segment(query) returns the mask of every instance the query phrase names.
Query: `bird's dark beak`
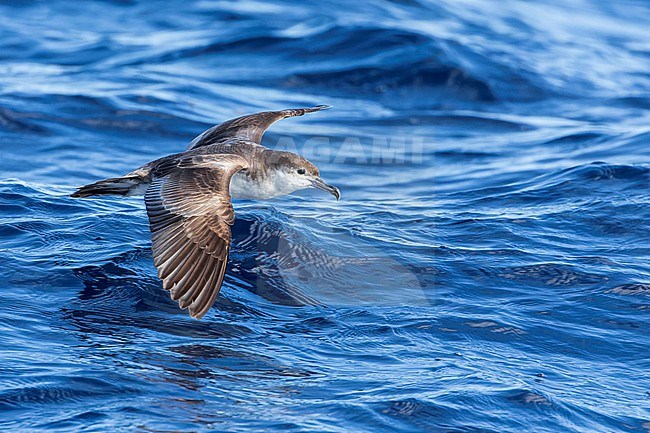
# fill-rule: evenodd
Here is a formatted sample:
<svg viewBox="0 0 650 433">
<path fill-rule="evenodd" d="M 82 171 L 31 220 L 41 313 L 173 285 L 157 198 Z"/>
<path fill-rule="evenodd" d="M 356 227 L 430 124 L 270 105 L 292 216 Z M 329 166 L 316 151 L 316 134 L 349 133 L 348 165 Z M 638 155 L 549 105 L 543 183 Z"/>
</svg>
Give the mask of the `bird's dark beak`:
<svg viewBox="0 0 650 433">
<path fill-rule="evenodd" d="M 311 181 L 313 187 L 324 191 L 330 193 L 335 196 L 336 199 L 339 200 L 341 196 L 339 189 L 326 183 L 319 177 L 314 177 Z"/>
</svg>

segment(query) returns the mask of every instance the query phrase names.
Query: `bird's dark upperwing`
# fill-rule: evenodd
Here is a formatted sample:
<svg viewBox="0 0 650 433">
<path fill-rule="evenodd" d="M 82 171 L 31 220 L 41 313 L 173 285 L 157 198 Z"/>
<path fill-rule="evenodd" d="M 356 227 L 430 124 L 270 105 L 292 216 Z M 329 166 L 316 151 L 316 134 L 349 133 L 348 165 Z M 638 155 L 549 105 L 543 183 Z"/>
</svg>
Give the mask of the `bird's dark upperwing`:
<svg viewBox="0 0 650 433">
<path fill-rule="evenodd" d="M 214 303 L 222 284 L 227 264 L 231 235 L 231 227 L 235 217 L 229 190 L 230 180 L 234 173 L 247 167 L 246 160 L 236 155 L 198 155 L 182 157 L 164 162 L 155 169 L 154 178 L 145 195 L 145 201 L 150 223 L 154 263 L 163 282 L 163 287 L 169 291 L 172 299 L 178 301 L 181 308 L 189 308 L 190 316 L 200 319 Z"/>
<path fill-rule="evenodd" d="M 232 119 L 215 126 L 207 130 L 193 140 L 189 145 L 186 150 L 190 150 L 222 142 L 229 139 L 241 139 L 251 141 L 255 143 L 260 144 L 263 134 L 271 125 L 279 120 L 289 117 L 301 116 L 305 114 L 331 108 L 330 106 L 324 105 L 321 105 L 309 108 L 300 108 L 275 111 L 261 112 Z"/>
</svg>

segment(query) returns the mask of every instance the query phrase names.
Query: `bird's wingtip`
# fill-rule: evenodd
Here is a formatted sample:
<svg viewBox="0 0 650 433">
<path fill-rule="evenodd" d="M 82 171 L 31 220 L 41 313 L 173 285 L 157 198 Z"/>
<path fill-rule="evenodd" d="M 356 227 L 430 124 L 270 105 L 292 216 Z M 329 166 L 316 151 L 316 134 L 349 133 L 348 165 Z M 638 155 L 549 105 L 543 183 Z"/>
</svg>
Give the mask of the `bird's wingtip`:
<svg viewBox="0 0 650 433">
<path fill-rule="evenodd" d="M 322 104 L 309 108 L 307 112 L 312 112 L 326 110 L 333 108 L 333 106 L 324 104 Z"/>
<path fill-rule="evenodd" d="M 299 108 L 287 109 L 276 112 L 275 113 L 279 114 L 283 118 L 301 116 L 308 113 L 319 112 L 317 111 L 327 110 L 334 107 L 327 105 L 318 105 L 313 107 L 303 108 Z"/>
</svg>

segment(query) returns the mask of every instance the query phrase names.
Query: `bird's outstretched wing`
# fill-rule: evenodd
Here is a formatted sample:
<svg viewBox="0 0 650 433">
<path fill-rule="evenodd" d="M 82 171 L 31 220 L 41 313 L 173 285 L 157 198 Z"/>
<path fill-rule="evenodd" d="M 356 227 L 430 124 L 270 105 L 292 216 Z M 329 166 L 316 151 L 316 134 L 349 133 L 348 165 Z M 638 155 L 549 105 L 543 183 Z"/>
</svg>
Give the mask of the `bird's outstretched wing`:
<svg viewBox="0 0 650 433">
<path fill-rule="evenodd" d="M 164 287 L 183 309 L 189 307 L 190 316 L 200 319 L 214 303 L 222 284 L 227 264 L 231 235 L 231 227 L 235 217 L 229 190 L 230 180 L 234 173 L 247 167 L 246 160 L 236 155 L 197 155 L 184 157 L 163 162 L 155 169 L 154 178 L 145 195 L 145 201 L 150 224 L 154 262 Z"/>
<path fill-rule="evenodd" d="M 244 139 L 259 144 L 265 131 L 274 123 L 282 119 L 289 117 L 301 116 L 305 114 L 331 108 L 330 106 L 324 105 L 307 108 L 285 109 L 285 110 L 261 112 L 232 119 L 215 126 L 207 130 L 193 140 L 189 145 L 186 150 L 190 150 L 222 142 L 228 139 Z"/>
</svg>

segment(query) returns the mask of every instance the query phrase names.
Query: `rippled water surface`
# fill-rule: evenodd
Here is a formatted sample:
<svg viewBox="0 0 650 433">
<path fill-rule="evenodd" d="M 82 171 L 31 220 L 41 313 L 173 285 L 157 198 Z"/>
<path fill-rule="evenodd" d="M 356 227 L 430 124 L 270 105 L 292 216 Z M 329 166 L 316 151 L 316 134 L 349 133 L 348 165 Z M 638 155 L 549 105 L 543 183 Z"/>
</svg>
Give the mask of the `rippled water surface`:
<svg viewBox="0 0 650 433">
<path fill-rule="evenodd" d="M 0 283 L 4 308 L 0 309 L 0 428 L 9 431 L 151 431 L 650 432 L 650 72 L 649 5 L 642 1 L 402 1 L 332 2 L 117 1 L 3 2 L 0 8 Z M 163 291 L 152 262 L 147 220 L 141 198 L 78 200 L 67 197 L 77 185 L 122 174 L 150 160 L 179 151 L 208 126 L 247 112 L 330 103 L 335 109 L 277 123 L 264 138 L 269 147 L 297 150 L 318 164 L 325 179 L 342 190 L 342 201 L 311 191 L 267 202 L 235 201 L 237 219 L 228 273 L 217 303 L 202 321 L 191 320 Z"/>
</svg>

